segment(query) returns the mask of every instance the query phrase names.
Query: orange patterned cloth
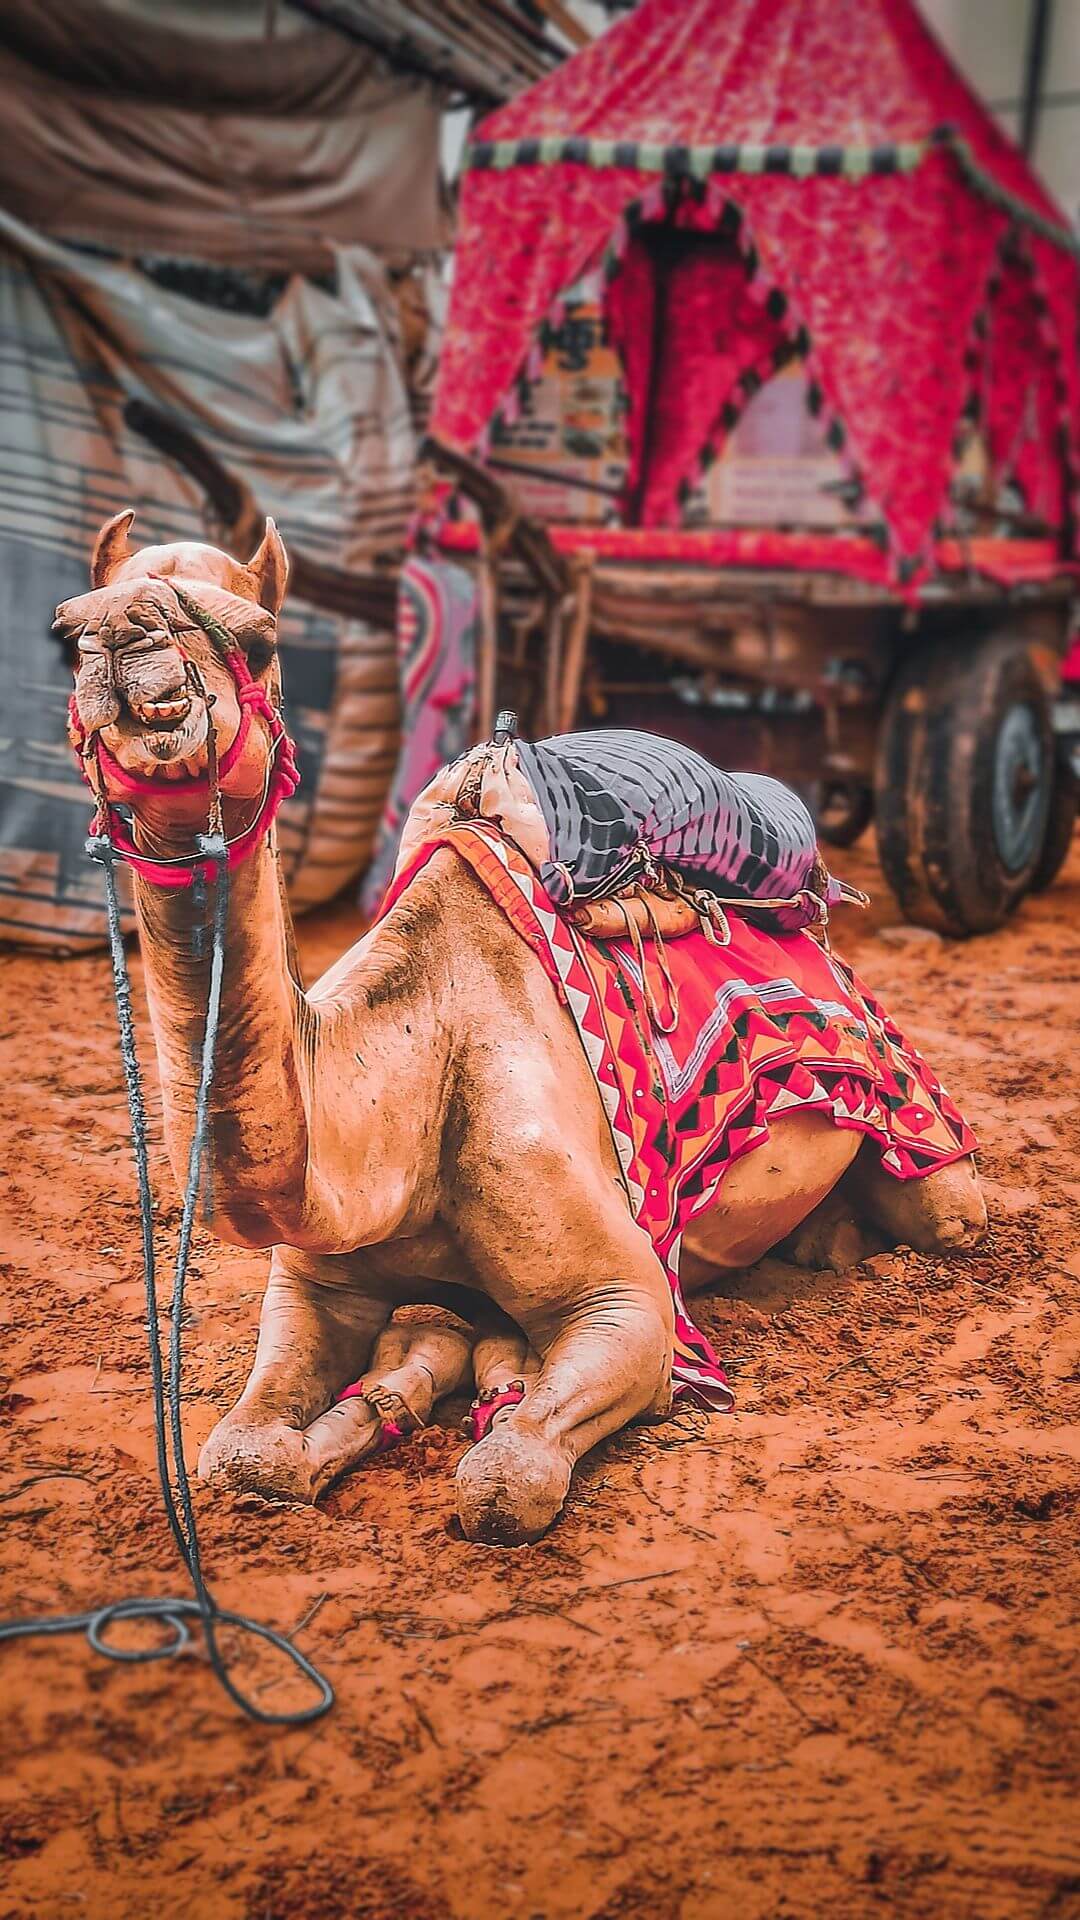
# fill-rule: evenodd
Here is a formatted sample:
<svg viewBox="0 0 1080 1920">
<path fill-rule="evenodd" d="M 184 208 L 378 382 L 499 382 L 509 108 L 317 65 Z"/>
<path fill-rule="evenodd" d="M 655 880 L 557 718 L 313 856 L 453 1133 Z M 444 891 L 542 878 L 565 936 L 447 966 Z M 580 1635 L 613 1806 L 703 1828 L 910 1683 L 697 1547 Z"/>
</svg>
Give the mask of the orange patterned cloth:
<svg viewBox="0 0 1080 1920">
<path fill-rule="evenodd" d="M 587 939 L 555 908 L 523 854 L 488 821 L 454 821 L 422 844 L 394 881 L 381 912 L 387 913 L 438 848 L 447 845 L 465 860 L 544 967 L 574 1022 L 606 1111 L 632 1215 L 649 1235 L 672 1289 L 676 1331 L 674 1374 L 676 1391 L 713 1408 L 729 1408 L 734 1400 L 718 1357 L 686 1311 L 679 1284 L 680 1241 L 688 1223 L 713 1203 L 729 1165 L 767 1140 L 772 1118 L 797 1110 L 820 1112 L 876 1141 L 883 1166 L 899 1180 L 917 1178 L 974 1151 L 976 1139 L 938 1080 L 850 969 L 805 932 L 777 936 L 731 914 L 731 944 L 716 947 L 701 934 L 688 934 L 666 944 L 666 963 L 678 995 L 678 1021 L 670 1034 L 651 1027 L 648 1000 L 667 1008 L 669 993 L 659 971 L 647 984 L 631 941 Z"/>
</svg>

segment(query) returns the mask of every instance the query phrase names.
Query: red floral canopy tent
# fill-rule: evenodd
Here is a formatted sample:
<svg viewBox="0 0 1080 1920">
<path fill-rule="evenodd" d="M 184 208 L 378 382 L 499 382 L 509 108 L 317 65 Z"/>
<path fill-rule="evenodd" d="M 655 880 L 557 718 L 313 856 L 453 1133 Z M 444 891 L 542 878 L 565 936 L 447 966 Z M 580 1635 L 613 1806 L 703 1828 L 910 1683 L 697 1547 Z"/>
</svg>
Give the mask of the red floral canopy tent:
<svg viewBox="0 0 1080 1920">
<path fill-rule="evenodd" d="M 948 484 L 954 436 L 965 412 L 979 417 L 992 465 L 1008 466 L 1032 512 L 1072 550 L 1080 507 L 1080 363 L 1077 356 L 1077 243 L 1037 178 L 958 75 L 909 0 L 643 0 L 630 15 L 548 77 L 481 123 L 467 150 L 450 315 L 431 427 L 434 438 L 465 453 L 485 448 L 487 429 L 537 371 L 545 337 L 567 288 L 602 264 L 607 328 L 622 358 L 629 399 L 630 470 L 626 517 L 652 527 L 676 524 L 680 496 L 770 371 L 795 354 L 806 362 L 808 400 L 887 536 L 894 570 L 905 581 L 923 571 Z"/>
</svg>

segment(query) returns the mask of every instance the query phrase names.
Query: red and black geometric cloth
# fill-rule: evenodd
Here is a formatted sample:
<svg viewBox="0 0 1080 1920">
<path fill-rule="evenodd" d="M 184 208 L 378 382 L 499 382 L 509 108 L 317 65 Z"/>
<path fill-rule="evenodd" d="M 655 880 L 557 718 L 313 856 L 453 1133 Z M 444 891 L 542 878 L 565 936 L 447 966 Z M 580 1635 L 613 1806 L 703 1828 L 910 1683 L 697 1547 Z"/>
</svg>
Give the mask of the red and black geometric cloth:
<svg viewBox="0 0 1080 1920">
<path fill-rule="evenodd" d="M 686 1226 L 715 1200 L 728 1167 L 767 1140 L 773 1119 L 796 1110 L 815 1111 L 875 1142 L 883 1167 L 899 1180 L 916 1179 L 972 1152 L 977 1144 L 970 1129 L 926 1063 L 852 973 L 805 932 L 781 936 L 761 931 L 732 914 L 730 945 L 718 948 L 696 933 L 668 941 L 665 957 L 678 993 L 679 1021 L 671 1034 L 652 1029 L 636 948 L 629 941 L 585 939 L 556 909 L 524 855 L 487 820 L 455 822 L 423 844 L 391 887 L 382 911 L 388 913 L 439 847 L 449 846 L 470 868 L 539 960 L 575 1026 L 606 1113 L 630 1210 L 648 1235 L 667 1278 L 675 1309 L 675 1390 L 715 1409 L 731 1407 L 733 1397 L 717 1355 L 687 1311 L 678 1279 L 681 1244 Z"/>
</svg>

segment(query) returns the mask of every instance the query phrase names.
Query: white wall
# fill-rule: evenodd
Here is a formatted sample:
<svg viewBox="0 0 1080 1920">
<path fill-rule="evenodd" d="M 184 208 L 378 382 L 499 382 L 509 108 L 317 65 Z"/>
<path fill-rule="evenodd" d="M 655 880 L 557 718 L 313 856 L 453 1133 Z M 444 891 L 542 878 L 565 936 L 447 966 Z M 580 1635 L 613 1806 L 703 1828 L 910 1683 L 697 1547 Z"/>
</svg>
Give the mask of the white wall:
<svg viewBox="0 0 1080 1920">
<path fill-rule="evenodd" d="M 1034 0 L 919 0 L 922 12 L 958 66 L 1013 138 L 1019 140 L 1028 35 Z M 1052 0 L 1051 27 L 1044 63 L 1036 139 L 1032 157 L 1034 165 L 1074 226 L 1080 231 L 1080 0 Z"/>
</svg>

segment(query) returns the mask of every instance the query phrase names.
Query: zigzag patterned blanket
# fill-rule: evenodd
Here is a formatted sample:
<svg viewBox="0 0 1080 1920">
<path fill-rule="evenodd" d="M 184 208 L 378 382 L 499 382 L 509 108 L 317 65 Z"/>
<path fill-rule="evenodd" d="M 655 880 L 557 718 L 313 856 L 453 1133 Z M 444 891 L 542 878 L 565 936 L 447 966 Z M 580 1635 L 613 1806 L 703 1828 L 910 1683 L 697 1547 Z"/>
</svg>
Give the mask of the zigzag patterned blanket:
<svg viewBox="0 0 1080 1920">
<path fill-rule="evenodd" d="M 884 1167 L 899 1180 L 918 1178 L 975 1150 L 975 1137 L 934 1074 L 853 973 L 804 931 L 778 937 L 731 915 L 731 944 L 719 948 L 697 933 L 668 942 L 666 960 L 678 992 L 679 1020 L 670 1035 L 651 1030 L 638 957 L 630 941 L 585 939 L 556 908 L 520 851 L 486 820 L 453 823 L 424 842 L 395 881 L 382 910 L 387 913 L 439 846 L 450 846 L 470 867 L 540 961 L 573 1019 L 605 1107 L 632 1215 L 647 1232 L 667 1275 L 675 1304 L 675 1391 L 715 1409 L 728 1409 L 734 1400 L 718 1357 L 686 1311 L 679 1283 L 680 1247 L 687 1224 L 713 1202 L 729 1165 L 767 1139 L 772 1118 L 796 1109 L 816 1110 L 876 1141 Z"/>
</svg>

